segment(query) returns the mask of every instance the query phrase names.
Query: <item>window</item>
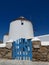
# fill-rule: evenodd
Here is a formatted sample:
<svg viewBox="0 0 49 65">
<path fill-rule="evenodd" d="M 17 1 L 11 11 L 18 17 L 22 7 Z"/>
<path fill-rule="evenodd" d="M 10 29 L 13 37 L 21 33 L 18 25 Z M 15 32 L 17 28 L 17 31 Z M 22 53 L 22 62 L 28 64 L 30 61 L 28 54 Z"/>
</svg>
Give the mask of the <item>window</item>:
<svg viewBox="0 0 49 65">
<path fill-rule="evenodd" d="M 21 26 L 22 25 L 25 23 L 21 22 Z"/>
</svg>

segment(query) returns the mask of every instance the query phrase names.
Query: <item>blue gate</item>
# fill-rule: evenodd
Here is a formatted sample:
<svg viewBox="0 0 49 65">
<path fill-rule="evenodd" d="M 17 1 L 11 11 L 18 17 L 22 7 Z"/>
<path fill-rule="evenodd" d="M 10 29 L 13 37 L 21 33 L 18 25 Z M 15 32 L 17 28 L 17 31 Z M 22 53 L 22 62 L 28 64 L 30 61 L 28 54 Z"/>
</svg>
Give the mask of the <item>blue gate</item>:
<svg viewBox="0 0 49 65">
<path fill-rule="evenodd" d="M 32 60 L 32 44 L 31 39 L 25 39 L 21 38 L 21 39 L 14 41 L 12 45 L 12 57 L 13 59 L 24 60 Z"/>
</svg>

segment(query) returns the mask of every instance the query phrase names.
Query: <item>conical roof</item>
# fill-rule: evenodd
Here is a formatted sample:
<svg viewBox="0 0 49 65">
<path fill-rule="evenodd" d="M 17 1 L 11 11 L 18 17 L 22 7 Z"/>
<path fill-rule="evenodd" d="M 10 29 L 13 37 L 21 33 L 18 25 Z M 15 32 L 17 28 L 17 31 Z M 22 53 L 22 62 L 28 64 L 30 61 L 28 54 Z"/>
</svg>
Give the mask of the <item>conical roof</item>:
<svg viewBox="0 0 49 65">
<path fill-rule="evenodd" d="M 27 20 L 25 17 L 21 16 L 18 18 L 16 19 L 18 20 Z"/>
<path fill-rule="evenodd" d="M 21 16 L 20 17 L 12 21 L 18 20 L 22 20 L 29 21 L 31 20 L 27 20 L 25 17 Z"/>
</svg>

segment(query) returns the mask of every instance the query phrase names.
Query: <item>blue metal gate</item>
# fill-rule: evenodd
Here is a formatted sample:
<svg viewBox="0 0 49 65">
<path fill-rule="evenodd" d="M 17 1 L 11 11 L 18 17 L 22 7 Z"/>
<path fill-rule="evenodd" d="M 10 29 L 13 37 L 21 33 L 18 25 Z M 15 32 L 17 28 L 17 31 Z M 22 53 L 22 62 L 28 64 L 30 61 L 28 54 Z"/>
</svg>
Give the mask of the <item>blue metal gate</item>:
<svg viewBox="0 0 49 65">
<path fill-rule="evenodd" d="M 12 45 L 12 57 L 13 59 L 24 60 L 32 60 L 32 43 L 30 39 L 25 39 L 21 38 L 21 39 L 14 41 Z"/>
</svg>

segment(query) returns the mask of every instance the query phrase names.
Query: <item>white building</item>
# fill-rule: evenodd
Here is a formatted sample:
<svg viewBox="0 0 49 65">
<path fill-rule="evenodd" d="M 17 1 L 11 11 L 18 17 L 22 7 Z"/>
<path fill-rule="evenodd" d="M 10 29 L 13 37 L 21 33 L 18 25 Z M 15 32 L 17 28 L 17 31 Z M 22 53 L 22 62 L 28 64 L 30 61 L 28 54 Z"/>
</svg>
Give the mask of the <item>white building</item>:
<svg viewBox="0 0 49 65">
<path fill-rule="evenodd" d="M 9 40 L 14 40 L 14 41 L 18 39 L 23 38 L 29 39 L 33 37 L 34 37 L 33 29 L 33 25 L 32 25 L 31 21 L 28 20 L 23 17 L 21 17 L 11 22 L 10 25 L 9 36 Z"/>
<path fill-rule="evenodd" d="M 7 34 L 3 36 L 3 42 L 6 43 L 7 42 L 9 38 L 9 34 Z"/>
<path fill-rule="evenodd" d="M 45 46 L 49 45 L 49 34 L 45 35 L 37 36 L 40 40 L 41 41 L 41 45 Z"/>
<path fill-rule="evenodd" d="M 4 35 L 3 39 L 3 43 L 5 43 L 7 48 L 11 48 L 11 44 L 12 42 L 17 40 L 21 38 L 32 39 L 30 38 L 34 37 L 33 29 L 33 25 L 32 25 L 31 21 L 28 20 L 23 17 L 19 17 L 19 18 L 15 20 L 10 23 L 9 34 L 8 35 Z"/>
<path fill-rule="evenodd" d="M 10 44 L 6 46 L 10 48 L 10 46 L 13 41 L 17 41 L 16 40 L 21 38 L 32 39 L 35 40 L 34 34 L 33 27 L 33 23 L 32 25 L 31 21 L 28 20 L 23 17 L 19 17 L 19 18 L 15 20 L 10 23 L 9 32 L 9 34 L 8 35 L 4 35 L 3 39 L 3 43 L 6 43 L 2 45 L 5 47 L 5 44 L 9 43 Z M 48 45 L 49 45 L 49 33 L 48 35 L 44 35 L 38 36 L 35 38 L 41 41 L 41 45 L 45 45 L 43 46 Z M 1 44 L 0 45 L 2 48 Z M 37 40 L 36 39 L 36 41 L 37 41 Z M 33 39 L 33 38 L 34 38 L 34 39 Z"/>
</svg>

